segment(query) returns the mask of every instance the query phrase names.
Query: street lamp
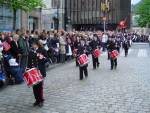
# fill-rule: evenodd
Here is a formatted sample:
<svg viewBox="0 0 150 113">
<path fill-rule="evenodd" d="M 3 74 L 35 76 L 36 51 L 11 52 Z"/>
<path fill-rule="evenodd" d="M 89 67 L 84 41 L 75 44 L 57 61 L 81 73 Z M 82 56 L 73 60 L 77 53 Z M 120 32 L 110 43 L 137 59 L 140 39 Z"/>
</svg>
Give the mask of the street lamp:
<svg viewBox="0 0 150 113">
<path fill-rule="evenodd" d="M 67 0 L 63 1 L 65 2 L 64 6 L 65 4 L 64 9 L 64 28 L 66 31 L 67 27 L 66 24 L 67 26 L 67 18 L 68 20 L 67 13 Z"/>
<path fill-rule="evenodd" d="M 110 10 L 110 2 L 107 0 L 103 1 L 105 2 L 101 2 L 101 10 L 103 13 L 103 18 L 102 18 L 104 26 L 104 32 L 106 32 L 106 19 L 107 21 L 106 12 L 107 14 Z"/>
<path fill-rule="evenodd" d="M 59 29 L 59 5 L 57 3 L 57 33 Z"/>
<path fill-rule="evenodd" d="M 106 21 L 107 19 L 105 15 L 103 18 L 104 30 L 104 34 L 106 31 Z"/>
</svg>

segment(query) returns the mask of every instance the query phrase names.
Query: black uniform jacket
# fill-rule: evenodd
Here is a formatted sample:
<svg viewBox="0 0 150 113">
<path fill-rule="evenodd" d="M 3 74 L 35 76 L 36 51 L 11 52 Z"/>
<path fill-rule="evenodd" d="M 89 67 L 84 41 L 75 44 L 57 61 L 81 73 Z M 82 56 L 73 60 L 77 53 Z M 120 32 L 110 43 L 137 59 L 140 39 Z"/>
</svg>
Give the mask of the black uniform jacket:
<svg viewBox="0 0 150 113">
<path fill-rule="evenodd" d="M 114 50 L 116 50 L 116 43 L 112 41 L 110 41 L 108 45 L 108 49 L 110 52 Z"/>
<path fill-rule="evenodd" d="M 43 48 L 38 48 L 38 49 L 34 51 L 35 50 L 30 50 L 28 58 L 28 68 L 38 68 L 40 71 L 43 77 L 46 77 L 46 68 L 45 64 L 47 61 L 47 53 L 45 49 Z M 43 59 L 39 59 L 39 57 L 37 57 L 38 52 L 39 53 L 41 54 L 45 56 L 44 57 Z"/>
</svg>

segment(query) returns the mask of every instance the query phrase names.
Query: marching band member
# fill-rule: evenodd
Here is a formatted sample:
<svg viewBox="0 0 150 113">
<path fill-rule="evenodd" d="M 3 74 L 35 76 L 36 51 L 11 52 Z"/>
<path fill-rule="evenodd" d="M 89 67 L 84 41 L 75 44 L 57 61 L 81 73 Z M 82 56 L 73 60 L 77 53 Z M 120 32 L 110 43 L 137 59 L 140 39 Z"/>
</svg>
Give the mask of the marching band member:
<svg viewBox="0 0 150 113">
<path fill-rule="evenodd" d="M 80 45 L 80 39 L 78 35 L 76 38 L 75 36 L 74 49 L 74 55 L 76 62 L 76 66 L 79 66 L 78 59 L 77 61 L 77 57 L 76 53 L 77 55 L 77 50 Z"/>
<path fill-rule="evenodd" d="M 125 57 L 127 57 L 129 48 L 129 44 L 127 40 L 127 39 L 123 42 L 123 46 L 125 53 Z"/>
<path fill-rule="evenodd" d="M 28 67 L 29 69 L 34 68 L 38 68 L 40 72 L 43 77 L 46 77 L 46 69 L 45 64 L 47 61 L 46 57 L 47 55 L 46 51 L 41 45 L 38 40 L 37 40 L 33 42 L 32 45 L 33 50 L 29 52 L 28 61 Z M 33 86 L 33 91 L 35 99 L 36 100 L 34 104 L 32 105 L 34 106 L 38 106 L 42 107 L 44 102 L 43 93 L 43 81 Z"/>
<path fill-rule="evenodd" d="M 88 75 L 88 71 L 87 66 L 88 68 L 88 63 L 84 65 L 81 65 L 79 64 L 80 78 L 80 80 L 83 80 L 83 73 L 87 79 Z M 79 57 L 84 54 L 86 53 L 85 46 L 84 48 L 85 41 L 81 39 L 80 44 L 80 46 L 78 46 L 77 55 L 79 61 Z"/>
<path fill-rule="evenodd" d="M 107 50 L 108 60 L 110 60 L 110 55 L 109 52 L 110 54 L 109 46 L 111 41 L 111 37 L 109 37 L 107 43 Z"/>
<path fill-rule="evenodd" d="M 117 67 L 117 57 L 114 58 L 112 55 L 112 53 L 114 50 L 117 50 L 116 46 L 115 39 L 112 39 L 112 42 L 111 40 L 108 46 L 110 56 L 111 70 L 118 68 Z M 116 51 L 116 52 L 117 52 L 118 51 Z"/>
<path fill-rule="evenodd" d="M 99 67 L 99 63 L 100 65 L 98 57 L 95 57 L 94 53 L 97 48 L 98 50 L 99 42 L 98 44 L 98 40 L 95 34 L 93 37 L 93 39 L 90 43 L 90 46 L 92 50 L 92 57 L 93 65 L 93 69 L 97 69 L 95 68 Z"/>
<path fill-rule="evenodd" d="M 119 37 L 117 37 L 116 40 L 116 47 L 118 52 L 120 53 L 121 43 L 121 41 Z"/>
</svg>

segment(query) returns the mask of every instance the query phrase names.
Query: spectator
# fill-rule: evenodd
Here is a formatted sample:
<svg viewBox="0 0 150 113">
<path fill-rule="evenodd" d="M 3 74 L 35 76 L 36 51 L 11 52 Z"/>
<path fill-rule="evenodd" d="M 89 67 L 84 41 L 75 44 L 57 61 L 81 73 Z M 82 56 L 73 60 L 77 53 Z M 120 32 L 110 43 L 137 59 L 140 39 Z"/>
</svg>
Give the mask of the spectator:
<svg viewBox="0 0 150 113">
<path fill-rule="evenodd" d="M 20 37 L 18 41 L 18 46 L 20 51 L 21 57 L 21 63 L 20 64 L 22 65 L 20 65 L 24 72 L 25 70 L 25 69 L 27 66 L 28 59 L 29 45 L 28 41 L 25 37 L 25 33 L 23 33 Z"/>
<path fill-rule="evenodd" d="M 66 43 L 64 37 L 65 39 L 64 34 L 65 33 L 61 32 L 60 31 L 59 36 L 60 50 L 60 62 L 62 63 L 66 62 L 65 61 L 66 47 L 65 49 L 66 46 Z"/>
</svg>

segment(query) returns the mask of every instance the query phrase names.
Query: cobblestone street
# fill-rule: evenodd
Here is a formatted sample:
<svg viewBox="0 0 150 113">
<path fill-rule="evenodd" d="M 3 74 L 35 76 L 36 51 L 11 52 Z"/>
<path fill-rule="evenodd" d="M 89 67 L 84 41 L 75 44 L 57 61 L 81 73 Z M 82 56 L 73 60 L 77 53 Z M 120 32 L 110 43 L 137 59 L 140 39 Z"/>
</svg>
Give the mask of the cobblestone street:
<svg viewBox="0 0 150 113">
<path fill-rule="evenodd" d="M 122 51 L 118 60 L 118 66 L 117 70 L 110 71 L 110 60 L 108 62 L 106 52 L 100 58 L 100 65 L 99 69 L 95 70 L 92 69 L 92 63 L 91 61 L 88 68 L 89 72 L 89 77 L 80 82 L 79 77 L 79 69 L 75 66 L 75 62 L 71 62 L 57 67 L 47 72 L 47 76 L 44 82 L 44 91 L 45 103 L 42 108 L 36 107 L 31 106 L 35 102 L 32 92 L 32 88 L 27 88 L 26 84 L 11 86 L 9 86 L 1 90 L 0 91 L 0 113 L 150 113 L 150 48 L 148 44 L 134 44 L 129 52 L 129 55 L 126 59 Z"/>
</svg>

